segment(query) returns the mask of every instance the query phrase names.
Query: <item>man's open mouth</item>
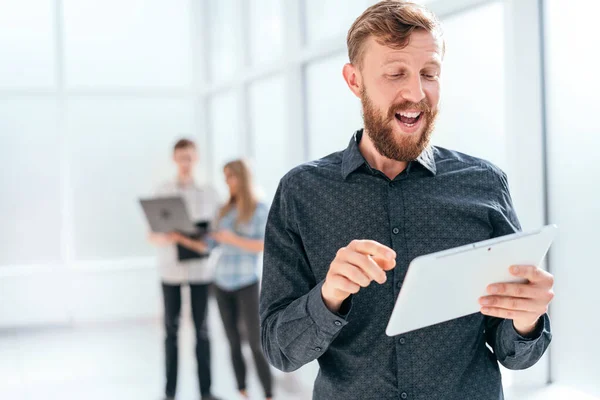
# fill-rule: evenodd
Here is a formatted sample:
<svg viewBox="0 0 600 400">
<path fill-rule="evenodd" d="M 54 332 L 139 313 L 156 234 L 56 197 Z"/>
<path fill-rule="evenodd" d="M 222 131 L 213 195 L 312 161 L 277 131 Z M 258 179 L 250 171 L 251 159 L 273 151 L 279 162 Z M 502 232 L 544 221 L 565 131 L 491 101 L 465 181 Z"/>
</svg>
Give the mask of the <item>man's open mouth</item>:
<svg viewBox="0 0 600 400">
<path fill-rule="evenodd" d="M 421 118 L 423 114 L 423 112 L 399 112 L 395 114 L 395 118 L 402 123 L 408 127 L 413 127 Z"/>
</svg>

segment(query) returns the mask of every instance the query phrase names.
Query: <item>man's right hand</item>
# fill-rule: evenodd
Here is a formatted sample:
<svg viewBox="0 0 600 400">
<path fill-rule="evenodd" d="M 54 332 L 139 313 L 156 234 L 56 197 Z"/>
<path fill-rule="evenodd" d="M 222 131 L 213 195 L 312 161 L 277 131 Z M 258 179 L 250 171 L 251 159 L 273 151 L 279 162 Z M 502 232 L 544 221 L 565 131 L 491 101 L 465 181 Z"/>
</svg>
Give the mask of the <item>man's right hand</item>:
<svg viewBox="0 0 600 400">
<path fill-rule="evenodd" d="M 339 311 L 343 301 L 351 295 L 356 293 L 363 287 L 367 287 L 373 280 L 382 285 L 387 279 L 385 271 L 393 269 L 396 264 L 396 252 L 390 248 L 372 240 L 354 240 L 346 247 L 340 249 L 331 264 L 321 291 L 324 302 L 330 311 L 335 312 Z"/>
</svg>

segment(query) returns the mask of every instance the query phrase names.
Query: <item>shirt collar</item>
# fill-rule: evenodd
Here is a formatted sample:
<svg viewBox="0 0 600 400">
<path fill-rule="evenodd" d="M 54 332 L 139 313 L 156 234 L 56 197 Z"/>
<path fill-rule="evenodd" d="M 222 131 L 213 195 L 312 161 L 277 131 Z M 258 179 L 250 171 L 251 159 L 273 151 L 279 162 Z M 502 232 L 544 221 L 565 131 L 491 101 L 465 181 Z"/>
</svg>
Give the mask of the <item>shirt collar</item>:
<svg viewBox="0 0 600 400">
<path fill-rule="evenodd" d="M 199 187 L 194 179 L 193 179 L 189 182 L 185 184 L 180 183 L 177 177 L 176 177 L 174 181 L 174 184 L 176 188 L 181 190 L 194 189 L 198 189 Z"/>
<path fill-rule="evenodd" d="M 363 165 L 367 163 L 359 149 L 359 144 L 363 134 L 363 130 L 362 129 L 355 132 L 347 147 L 344 151 L 342 157 L 342 176 L 344 180 L 353 172 Z M 429 171 L 432 175 L 436 175 L 437 170 L 435 162 L 433 147 L 429 144 L 415 161 L 417 162 Z"/>
</svg>

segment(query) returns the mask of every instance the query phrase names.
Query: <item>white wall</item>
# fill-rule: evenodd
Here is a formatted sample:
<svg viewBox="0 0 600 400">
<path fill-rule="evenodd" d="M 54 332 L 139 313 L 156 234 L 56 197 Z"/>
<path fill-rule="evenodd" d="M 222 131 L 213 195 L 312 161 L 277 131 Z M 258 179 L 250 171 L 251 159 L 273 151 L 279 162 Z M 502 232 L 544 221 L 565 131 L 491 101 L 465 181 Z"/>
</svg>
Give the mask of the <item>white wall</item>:
<svg viewBox="0 0 600 400">
<path fill-rule="evenodd" d="M 159 283 L 152 258 L 141 258 L 111 262 L 83 263 L 72 268 L 66 268 L 61 265 L 30 266 L 10 271 L 0 270 L 0 291 L 2 299 L 0 303 L 0 329 L 5 328 L 94 323 L 106 321 L 152 319 L 157 317 L 162 303 Z"/>
</svg>

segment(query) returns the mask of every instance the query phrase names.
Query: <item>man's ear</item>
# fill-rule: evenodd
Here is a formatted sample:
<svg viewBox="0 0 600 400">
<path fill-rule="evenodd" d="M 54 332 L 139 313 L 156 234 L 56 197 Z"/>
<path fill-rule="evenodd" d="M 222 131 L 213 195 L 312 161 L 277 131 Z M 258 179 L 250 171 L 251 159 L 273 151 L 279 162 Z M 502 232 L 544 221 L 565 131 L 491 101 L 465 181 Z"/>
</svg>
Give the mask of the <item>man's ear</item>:
<svg viewBox="0 0 600 400">
<path fill-rule="evenodd" d="M 362 81 L 362 76 L 360 71 L 358 67 L 350 63 L 346 63 L 343 68 L 343 77 L 351 91 L 360 99 L 362 91 L 363 86 Z"/>
</svg>

